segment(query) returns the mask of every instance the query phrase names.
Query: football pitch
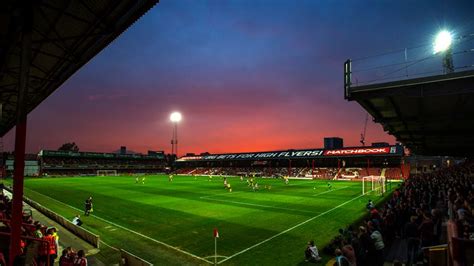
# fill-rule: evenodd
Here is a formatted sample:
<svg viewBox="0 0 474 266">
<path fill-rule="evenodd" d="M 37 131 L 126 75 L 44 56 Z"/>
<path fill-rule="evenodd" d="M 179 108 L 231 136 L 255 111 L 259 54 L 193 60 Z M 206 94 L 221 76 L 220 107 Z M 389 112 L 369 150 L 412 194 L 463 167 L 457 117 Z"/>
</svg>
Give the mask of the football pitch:
<svg viewBox="0 0 474 266">
<path fill-rule="evenodd" d="M 175 176 L 171 183 L 166 175 L 147 176 L 144 184 L 136 182 L 134 176 L 31 178 L 25 180 L 25 195 L 65 217 L 71 219 L 77 214 L 81 214 L 84 228 L 100 236 L 104 248 L 122 248 L 157 265 L 206 265 L 214 263 L 214 244 L 213 229 L 217 228 L 219 232 L 217 243 L 217 263 L 224 265 L 293 265 L 304 264 L 304 251 L 307 241 L 313 239 L 320 250 L 337 234 L 339 229 L 362 217 L 367 213 L 365 206 L 368 200 L 381 201 L 382 197 L 378 195 L 361 195 L 361 182 L 331 181 L 332 189 L 328 188 L 328 181 L 316 180 L 291 180 L 287 186 L 282 180 L 258 178 L 259 190 L 254 191 L 243 181 L 236 177 L 228 178 L 233 192 L 224 189 L 222 177 L 195 176 Z M 94 209 L 92 216 L 83 216 L 84 200 L 93 195 Z M 117 262 L 118 258 L 110 258 L 109 264 Z"/>
</svg>

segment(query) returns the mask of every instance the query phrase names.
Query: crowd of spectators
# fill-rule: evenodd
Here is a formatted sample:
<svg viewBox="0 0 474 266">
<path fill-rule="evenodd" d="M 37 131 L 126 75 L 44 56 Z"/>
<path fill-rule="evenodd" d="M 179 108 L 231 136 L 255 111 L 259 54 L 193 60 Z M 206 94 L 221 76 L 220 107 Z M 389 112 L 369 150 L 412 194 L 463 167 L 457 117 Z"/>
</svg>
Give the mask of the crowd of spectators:
<svg viewBox="0 0 474 266">
<path fill-rule="evenodd" d="M 26 209 L 23 213 L 21 231 L 21 254 L 15 258 L 15 265 L 53 265 L 58 257 L 60 248 L 59 243 L 59 236 L 56 227 L 49 227 L 34 219 L 30 210 Z M 9 240 L 11 231 L 10 223 L 11 219 L 12 202 L 9 196 L 4 194 L 2 189 L 0 189 L 0 234 L 3 240 Z M 68 254 L 66 257 L 71 259 L 64 259 L 62 255 L 60 261 L 60 266 L 87 266 L 87 260 L 84 255 L 83 249 L 75 253 L 72 248 L 68 247 L 63 252 L 67 250 Z M 6 265 L 5 263 L 8 259 L 8 245 L 1 247 L 0 254 L 0 265 Z"/>
<path fill-rule="evenodd" d="M 474 163 L 469 161 L 462 164 L 453 166 L 430 173 L 414 175 L 399 186 L 388 200 L 379 209 L 370 202 L 367 205 L 368 216 L 360 226 L 350 226 L 346 229 L 339 229 L 339 235 L 323 250 L 327 253 L 336 255 L 336 265 L 383 265 L 388 249 L 395 242 L 401 246 L 406 247 L 404 259 L 408 266 L 416 262 L 426 260 L 424 251 L 426 247 L 434 246 L 446 241 L 443 235 L 443 225 L 449 218 L 457 223 L 458 235 L 462 238 L 474 240 Z M 405 242 L 404 246 L 399 244 Z"/>
</svg>

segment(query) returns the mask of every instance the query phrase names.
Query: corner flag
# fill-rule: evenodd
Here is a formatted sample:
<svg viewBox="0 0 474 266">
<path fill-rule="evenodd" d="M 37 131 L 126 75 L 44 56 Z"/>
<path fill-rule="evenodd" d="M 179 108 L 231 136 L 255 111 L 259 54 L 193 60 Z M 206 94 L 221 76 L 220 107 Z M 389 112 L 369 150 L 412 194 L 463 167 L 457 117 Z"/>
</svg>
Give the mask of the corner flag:
<svg viewBox="0 0 474 266">
<path fill-rule="evenodd" d="M 215 238 L 219 238 L 219 233 L 217 229 L 218 228 L 214 228 L 214 236 Z"/>
</svg>

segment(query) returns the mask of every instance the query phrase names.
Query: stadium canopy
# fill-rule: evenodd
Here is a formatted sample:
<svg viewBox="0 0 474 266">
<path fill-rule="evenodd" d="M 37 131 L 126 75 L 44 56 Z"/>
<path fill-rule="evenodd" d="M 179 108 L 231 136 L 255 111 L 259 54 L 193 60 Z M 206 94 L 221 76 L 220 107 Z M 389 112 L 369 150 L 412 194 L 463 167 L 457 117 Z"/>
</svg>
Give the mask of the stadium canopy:
<svg viewBox="0 0 474 266">
<path fill-rule="evenodd" d="M 40 1 L 4 0 L 0 8 L 0 137 L 5 135 L 16 124 L 20 82 L 26 82 L 26 93 L 25 112 L 29 113 L 51 94 L 74 73 L 84 65 L 158 2 L 158 0 L 123 0 L 119 1 L 101 0 L 94 1 L 46 0 Z M 22 66 L 22 58 L 30 63 Z"/>
<path fill-rule="evenodd" d="M 73 1 L 69 0 L 3 0 L 0 9 L 0 138 L 16 125 L 15 142 L 15 160 L 13 188 L 11 234 L 9 256 L 11 266 L 16 256 L 20 253 L 20 239 L 22 214 L 23 184 L 27 115 L 66 81 L 72 75 L 116 38 L 159 1 L 157 0 L 123 0 L 119 1 L 103 0 L 88 1 L 84 0 Z"/>
<path fill-rule="evenodd" d="M 360 86 L 353 86 L 351 79 L 351 73 L 350 60 L 345 63 L 345 99 L 352 101 L 356 101 L 373 117 L 375 122 L 380 123 L 385 130 L 413 152 L 420 155 L 474 156 L 474 71 L 472 70 L 433 76 L 424 77 Z"/>
</svg>

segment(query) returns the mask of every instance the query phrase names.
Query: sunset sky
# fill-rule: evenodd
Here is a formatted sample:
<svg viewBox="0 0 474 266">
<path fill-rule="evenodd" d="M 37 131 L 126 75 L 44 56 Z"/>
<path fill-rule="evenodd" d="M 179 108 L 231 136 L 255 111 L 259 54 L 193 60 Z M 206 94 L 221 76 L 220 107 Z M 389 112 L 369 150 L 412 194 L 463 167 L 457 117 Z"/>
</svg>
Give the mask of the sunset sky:
<svg viewBox="0 0 474 266">
<path fill-rule="evenodd" d="M 346 59 L 363 57 L 429 42 L 438 30 L 446 28 L 461 32 L 474 29 L 473 15 L 474 1 L 431 0 L 423 1 L 363 1 L 359 0 L 271 1 L 227 1 L 163 0 L 79 71 L 29 115 L 28 123 L 27 152 L 37 152 L 41 149 L 56 149 L 64 142 L 75 141 L 83 151 L 115 151 L 123 144 L 130 150 L 145 152 L 149 150 L 171 150 L 172 126 L 168 115 L 173 111 L 181 111 L 184 119 L 179 125 L 179 153 L 207 151 L 213 153 L 323 147 L 324 136 L 338 136 L 343 138 L 346 146 L 358 145 L 365 117 L 364 111 L 357 103 L 345 101 L 343 97 L 343 64 Z M 367 142 L 386 141 L 394 144 L 394 138 L 383 132 L 381 126 L 369 121 L 367 132 Z M 13 149 L 13 130 L 3 139 L 6 150 Z"/>
</svg>

